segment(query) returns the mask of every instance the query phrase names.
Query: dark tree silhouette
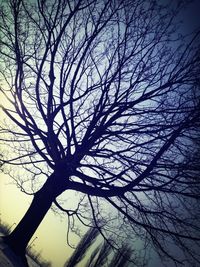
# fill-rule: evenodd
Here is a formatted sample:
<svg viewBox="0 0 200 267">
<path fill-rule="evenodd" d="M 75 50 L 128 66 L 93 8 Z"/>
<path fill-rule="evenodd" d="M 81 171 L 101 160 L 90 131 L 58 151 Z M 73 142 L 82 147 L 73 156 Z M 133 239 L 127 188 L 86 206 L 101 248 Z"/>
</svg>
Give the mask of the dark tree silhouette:
<svg viewBox="0 0 200 267">
<path fill-rule="evenodd" d="M 23 256 L 28 242 L 53 203 L 69 216 L 69 226 L 73 227 L 75 217 L 87 225 L 91 216 L 105 239 L 116 234 L 120 238 L 133 238 L 137 244 L 138 240 L 142 240 L 144 254 L 148 247 L 154 247 L 157 252 L 178 264 L 185 260 L 191 264 L 199 261 L 198 249 L 200 238 L 199 229 L 199 170 L 192 160 L 193 151 L 192 140 L 197 137 L 199 126 L 199 79 L 200 75 L 199 30 L 188 36 L 181 35 L 178 27 L 177 14 L 182 10 L 185 1 L 171 1 L 135 0 L 54 0 L 39 1 L 10 0 L 1 2 L 0 16 L 1 92 L 5 100 L 2 106 L 5 118 L 1 123 L 0 139 L 4 155 L 4 168 L 26 194 L 33 194 L 33 200 L 27 212 L 12 233 L 6 237 L 6 241 L 17 255 Z M 79 192 L 77 207 L 71 209 L 61 202 L 60 195 L 65 191 L 65 199 L 71 191 Z M 97 225 L 104 218 L 104 225 Z M 118 247 L 113 237 L 113 246 Z"/>
</svg>

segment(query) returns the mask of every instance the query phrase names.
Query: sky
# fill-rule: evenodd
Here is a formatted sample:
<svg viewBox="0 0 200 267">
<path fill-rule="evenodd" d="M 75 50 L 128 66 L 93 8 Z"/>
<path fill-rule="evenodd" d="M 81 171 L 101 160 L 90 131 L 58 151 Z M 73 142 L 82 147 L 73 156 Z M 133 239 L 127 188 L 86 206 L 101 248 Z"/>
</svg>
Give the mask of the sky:
<svg viewBox="0 0 200 267">
<path fill-rule="evenodd" d="M 200 1 L 198 0 L 194 0 L 193 3 L 190 4 L 186 10 L 184 10 L 182 15 L 180 15 L 180 18 L 183 22 L 183 32 L 185 33 L 189 33 L 193 30 L 200 26 Z"/>
<path fill-rule="evenodd" d="M 53 267 L 61 267 L 67 259 L 72 252 L 72 250 L 66 243 L 67 220 L 65 217 L 55 216 L 51 209 L 47 214 L 34 235 L 30 243 L 32 243 L 32 247 L 36 250 L 40 252 L 43 258 L 51 261 Z M 0 172 L 0 219 L 6 222 L 14 229 L 15 225 L 19 222 L 22 217 L 31 203 L 32 197 L 26 195 L 20 191 L 13 182 L 10 177 Z M 182 29 L 185 33 L 191 32 L 190 31 L 200 25 L 200 0 L 196 0 L 188 9 L 184 11 L 180 18 L 184 21 Z M 72 243 L 76 245 L 78 238 L 72 235 Z M 152 266 L 159 267 L 155 262 Z M 1 98 L 0 102 L 3 101 Z"/>
</svg>

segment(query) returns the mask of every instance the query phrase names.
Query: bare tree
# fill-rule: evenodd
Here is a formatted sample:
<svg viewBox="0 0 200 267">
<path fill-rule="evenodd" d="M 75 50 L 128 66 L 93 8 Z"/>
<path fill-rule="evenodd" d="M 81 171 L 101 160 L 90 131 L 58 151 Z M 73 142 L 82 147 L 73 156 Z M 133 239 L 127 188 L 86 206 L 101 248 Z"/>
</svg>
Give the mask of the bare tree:
<svg viewBox="0 0 200 267">
<path fill-rule="evenodd" d="M 3 161 L 5 168 L 24 192 L 33 195 L 33 200 L 27 212 L 14 230 L 5 240 L 16 253 L 23 257 L 28 242 L 53 203 L 68 215 L 69 227 L 73 227 L 75 218 L 87 225 L 91 217 L 104 238 L 111 238 L 113 246 L 118 247 L 113 235 L 120 239 L 132 238 L 136 243 L 141 240 L 141 250 L 145 255 L 147 248 L 153 246 L 163 259 L 165 257 L 178 264 L 184 261 L 191 263 L 199 262 L 198 248 L 200 239 L 199 229 L 199 171 L 187 157 L 193 153 L 192 140 L 199 128 L 199 95 L 198 91 L 200 72 L 199 42 L 200 30 L 195 31 L 192 35 L 182 36 L 178 29 L 176 16 L 184 6 L 184 1 L 166 3 L 162 1 L 123 0 L 40 0 L 36 1 L 10 0 L 1 2 L 0 18 L 1 92 L 5 99 L 2 109 L 7 119 L 1 121 L 0 138 L 5 156 Z M 65 199 L 71 191 L 77 192 L 77 207 L 66 205 L 59 196 L 65 191 Z M 177 247 L 181 250 L 178 257 L 175 252 Z M 103 226 L 97 223 L 103 219 Z"/>
</svg>

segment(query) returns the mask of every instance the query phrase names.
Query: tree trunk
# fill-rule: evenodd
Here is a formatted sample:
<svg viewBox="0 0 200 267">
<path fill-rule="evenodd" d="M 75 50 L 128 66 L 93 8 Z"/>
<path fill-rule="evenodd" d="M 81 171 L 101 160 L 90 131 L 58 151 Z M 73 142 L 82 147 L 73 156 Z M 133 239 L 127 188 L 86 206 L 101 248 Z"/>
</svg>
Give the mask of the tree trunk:
<svg viewBox="0 0 200 267">
<path fill-rule="evenodd" d="M 30 206 L 26 213 L 12 233 L 5 237 L 5 241 L 14 252 L 14 253 L 22 258 L 24 258 L 25 253 L 28 243 L 51 206 L 56 197 L 64 191 L 60 177 L 54 173 L 47 179 L 47 180 L 43 186 L 39 191 L 35 193 L 34 197 Z"/>
</svg>

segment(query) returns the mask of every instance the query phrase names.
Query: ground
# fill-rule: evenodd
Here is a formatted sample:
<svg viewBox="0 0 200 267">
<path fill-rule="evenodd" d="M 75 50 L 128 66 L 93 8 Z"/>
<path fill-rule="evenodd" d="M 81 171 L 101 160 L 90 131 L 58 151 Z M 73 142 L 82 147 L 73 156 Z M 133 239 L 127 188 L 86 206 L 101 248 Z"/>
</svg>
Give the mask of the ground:
<svg viewBox="0 0 200 267">
<path fill-rule="evenodd" d="M 24 266 L 20 261 L 19 259 L 12 251 L 3 241 L 1 237 L 0 238 L 0 266 L 3 267 L 24 267 Z M 31 259 L 31 258 L 27 256 L 29 267 L 41 267 L 36 263 Z"/>
</svg>

